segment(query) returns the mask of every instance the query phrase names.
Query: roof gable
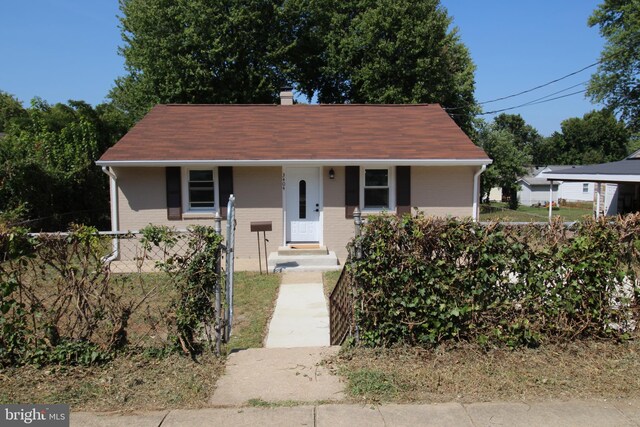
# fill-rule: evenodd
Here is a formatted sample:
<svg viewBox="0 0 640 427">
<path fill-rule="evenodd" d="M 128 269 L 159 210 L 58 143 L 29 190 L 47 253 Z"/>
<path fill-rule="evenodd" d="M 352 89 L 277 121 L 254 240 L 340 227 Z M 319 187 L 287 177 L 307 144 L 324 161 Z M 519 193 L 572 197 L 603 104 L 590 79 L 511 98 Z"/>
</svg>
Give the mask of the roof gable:
<svg viewBox="0 0 640 427">
<path fill-rule="evenodd" d="M 219 161 L 342 160 L 386 160 L 469 159 L 490 161 L 482 149 L 476 146 L 439 105 L 299 105 L 290 106 L 270 105 L 157 105 L 116 144 L 104 153 L 99 163 L 138 161 Z"/>
</svg>

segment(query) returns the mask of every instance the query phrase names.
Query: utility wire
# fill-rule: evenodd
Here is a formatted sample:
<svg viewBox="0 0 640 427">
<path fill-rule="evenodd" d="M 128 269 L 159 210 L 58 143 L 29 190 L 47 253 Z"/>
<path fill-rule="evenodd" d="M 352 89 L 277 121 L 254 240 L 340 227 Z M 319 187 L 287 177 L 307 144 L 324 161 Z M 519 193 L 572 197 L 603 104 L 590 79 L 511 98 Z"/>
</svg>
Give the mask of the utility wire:
<svg viewBox="0 0 640 427">
<path fill-rule="evenodd" d="M 586 66 L 581 69 L 554 80 L 550 81 L 546 83 L 524 91 L 511 95 L 494 99 L 492 100 L 486 101 L 479 103 L 482 105 L 499 101 L 511 98 L 522 95 L 550 85 L 557 82 L 565 79 L 586 70 L 599 64 L 601 62 L 599 61 Z"/>
<path fill-rule="evenodd" d="M 530 101 L 526 103 L 515 106 L 505 108 L 476 114 L 477 116 L 494 114 L 514 109 L 521 108 L 527 106 L 540 104 L 571 96 L 582 93 L 586 92 L 586 88 L 582 90 L 563 95 L 547 99 L 544 99 L 552 95 L 541 98 L 539 98 L 544 100 L 536 100 Z"/>
<path fill-rule="evenodd" d="M 597 61 L 578 70 L 565 75 L 559 78 L 550 81 L 545 83 L 523 91 L 514 94 L 485 101 L 477 103 L 477 105 L 482 105 L 491 103 L 519 96 L 524 94 L 529 93 L 565 79 L 580 73 L 599 64 L 602 61 Z M 473 104 L 469 104 L 463 107 L 445 107 L 444 109 L 448 111 L 461 109 L 466 108 Z"/>
</svg>

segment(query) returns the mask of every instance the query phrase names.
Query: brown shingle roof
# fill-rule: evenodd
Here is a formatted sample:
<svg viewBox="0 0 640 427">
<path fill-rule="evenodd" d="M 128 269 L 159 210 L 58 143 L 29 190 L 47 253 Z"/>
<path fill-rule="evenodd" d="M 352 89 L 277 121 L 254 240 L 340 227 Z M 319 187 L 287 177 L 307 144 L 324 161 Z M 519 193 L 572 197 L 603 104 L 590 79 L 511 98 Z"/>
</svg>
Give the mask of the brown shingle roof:
<svg viewBox="0 0 640 427">
<path fill-rule="evenodd" d="M 374 160 L 395 159 L 407 160 L 452 159 L 488 159 L 484 151 L 472 142 L 439 105 L 297 105 L 291 106 L 269 105 L 157 105 L 116 144 L 104 153 L 99 162 L 136 161 L 187 161 L 210 160 L 226 161 L 269 160 L 349 160 L 370 159 Z"/>
</svg>

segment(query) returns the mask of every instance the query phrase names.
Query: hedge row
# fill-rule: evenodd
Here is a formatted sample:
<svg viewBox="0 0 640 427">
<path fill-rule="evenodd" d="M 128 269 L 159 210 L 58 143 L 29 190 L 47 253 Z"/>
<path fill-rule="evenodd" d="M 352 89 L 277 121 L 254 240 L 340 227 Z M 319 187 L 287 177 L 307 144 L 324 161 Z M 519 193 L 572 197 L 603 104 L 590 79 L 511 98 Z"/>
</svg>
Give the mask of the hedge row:
<svg viewBox="0 0 640 427">
<path fill-rule="evenodd" d="M 352 258 L 348 268 L 353 278 L 355 317 L 359 338 L 364 345 L 385 346 L 400 344 L 430 346 L 449 340 L 474 341 L 484 345 L 535 346 L 547 341 L 564 341 L 589 338 L 623 340 L 632 337 L 639 314 L 638 305 L 640 290 L 636 279 L 640 247 L 640 214 L 617 219 L 585 220 L 568 229 L 559 221 L 543 227 L 535 224 L 520 226 L 496 223 L 486 224 L 440 218 L 381 215 L 368 218 L 361 237 L 350 243 L 362 245 L 362 259 Z"/>
</svg>

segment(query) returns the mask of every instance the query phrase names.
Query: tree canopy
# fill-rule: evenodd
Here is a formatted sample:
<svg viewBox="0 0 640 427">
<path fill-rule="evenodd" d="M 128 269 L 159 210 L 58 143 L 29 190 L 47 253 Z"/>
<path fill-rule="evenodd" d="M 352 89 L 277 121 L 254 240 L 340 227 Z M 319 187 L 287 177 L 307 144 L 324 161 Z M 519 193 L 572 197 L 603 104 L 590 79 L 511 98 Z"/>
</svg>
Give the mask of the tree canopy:
<svg viewBox="0 0 640 427">
<path fill-rule="evenodd" d="M 589 112 L 581 118 L 576 117 L 567 119 L 561 122 L 561 132 L 555 132 L 543 142 L 534 155 L 537 164 L 543 165 L 548 164 L 574 164 L 578 165 L 600 163 L 622 160 L 629 154 L 630 133 L 622 122 L 617 119 L 611 111 L 607 110 Z"/>
<path fill-rule="evenodd" d="M 512 135 L 515 146 L 526 154 L 534 156 L 533 161 L 535 163 L 535 157 L 544 139 L 534 127 L 526 123 L 526 121 L 518 114 L 510 114 L 502 113 L 494 118 L 493 123 L 495 129 L 507 131 Z"/>
<path fill-rule="evenodd" d="M 517 180 L 521 177 L 526 174 L 527 168 L 531 163 L 531 156 L 517 146 L 514 134 L 494 123 L 490 124 L 483 124 L 478 131 L 477 144 L 484 149 L 493 162 L 481 176 L 481 190 L 482 200 L 488 197 L 491 188 L 498 187 L 509 194 L 511 199 L 513 208 L 517 207 L 517 199 L 516 195 L 518 188 Z"/>
<path fill-rule="evenodd" d="M 21 108 L 12 108 L 6 115 L 5 135 L 0 140 L 0 204 L 2 217 L 25 220 L 31 228 L 46 230 L 62 230 L 71 222 L 82 222 L 104 227 L 108 219 L 108 195 L 107 180 L 94 161 L 128 129 L 128 121 L 116 108 L 108 104 L 102 104 L 95 108 L 82 101 L 70 101 L 66 104 L 51 105 L 36 97 L 29 108 L 22 108 L 22 104 L 16 100 Z"/>
<path fill-rule="evenodd" d="M 121 0 L 121 27 L 124 44 L 121 49 L 128 74 L 118 79 L 110 95 L 115 104 L 139 118 L 155 103 L 274 103 L 283 84 L 292 84 L 310 100 L 315 96 L 322 103 L 437 103 L 456 109 L 452 117 L 467 131 L 471 130 L 472 114 L 477 107 L 473 96 L 475 67 L 465 46 L 461 43 L 455 30 L 450 30 L 451 19 L 437 0 L 228 0 L 217 2 L 206 0 Z"/>
<path fill-rule="evenodd" d="M 594 102 L 603 102 L 615 112 L 620 114 L 632 131 L 636 132 L 640 131 L 640 0 L 605 0 L 593 13 L 588 21 L 589 26 L 598 26 L 602 36 L 607 40 L 600 57 L 600 63 L 597 73 L 592 76 L 587 93 Z"/>
</svg>

